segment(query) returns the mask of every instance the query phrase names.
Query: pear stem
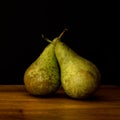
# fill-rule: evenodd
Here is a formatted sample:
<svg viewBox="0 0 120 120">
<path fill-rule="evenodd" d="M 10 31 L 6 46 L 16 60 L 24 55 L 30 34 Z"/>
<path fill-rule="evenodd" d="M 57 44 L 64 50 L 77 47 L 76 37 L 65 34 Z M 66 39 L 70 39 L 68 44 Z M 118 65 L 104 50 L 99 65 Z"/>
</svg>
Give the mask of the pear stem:
<svg viewBox="0 0 120 120">
<path fill-rule="evenodd" d="M 43 39 L 50 43 L 52 43 L 52 41 L 50 40 L 42 34 L 43 35 L 41 35 Z"/>
<path fill-rule="evenodd" d="M 60 39 L 67 30 L 68 32 L 68 29 L 66 27 L 62 32 L 57 38 L 59 38 Z M 52 43 L 54 42 L 50 40 L 42 34 L 41 33 L 42 38 L 48 42 L 51 43 Z"/>
<path fill-rule="evenodd" d="M 68 32 L 68 29 L 66 27 L 58 37 L 60 39 L 67 30 Z"/>
</svg>

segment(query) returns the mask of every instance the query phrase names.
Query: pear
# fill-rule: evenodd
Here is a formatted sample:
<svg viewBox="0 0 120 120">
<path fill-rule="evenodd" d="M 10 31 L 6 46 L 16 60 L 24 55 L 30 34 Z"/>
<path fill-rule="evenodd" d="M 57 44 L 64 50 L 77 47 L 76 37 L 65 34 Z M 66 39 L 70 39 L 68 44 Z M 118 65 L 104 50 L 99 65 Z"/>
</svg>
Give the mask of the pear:
<svg viewBox="0 0 120 120">
<path fill-rule="evenodd" d="M 43 51 L 39 56 L 26 70 L 24 74 L 24 82 L 26 90 L 33 95 L 51 95 L 55 93 L 58 89 L 60 86 L 60 75 L 58 63 L 54 52 L 54 47 L 56 47 L 52 44 L 48 44 L 50 45 L 47 45 Z"/>
<path fill-rule="evenodd" d="M 101 75 L 100 72 L 95 64 L 79 55 L 68 46 L 65 43 L 61 42 L 61 37 L 66 30 L 66 28 L 60 35 L 60 36 L 53 39 L 53 43 L 55 46 L 55 54 L 58 61 L 60 67 L 61 77 L 61 83 L 64 90 L 67 95 L 72 98 L 81 99 L 87 98 L 91 96 L 99 87 L 101 79 Z"/>
</svg>

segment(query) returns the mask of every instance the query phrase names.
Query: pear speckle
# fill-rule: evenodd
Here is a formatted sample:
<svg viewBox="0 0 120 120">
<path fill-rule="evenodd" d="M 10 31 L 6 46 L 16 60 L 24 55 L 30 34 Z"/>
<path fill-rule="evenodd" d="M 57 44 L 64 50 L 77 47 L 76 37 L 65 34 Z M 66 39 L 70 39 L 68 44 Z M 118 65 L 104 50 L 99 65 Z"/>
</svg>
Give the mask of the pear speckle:
<svg viewBox="0 0 120 120">
<path fill-rule="evenodd" d="M 59 68 L 57 60 L 54 53 L 54 46 L 51 44 L 47 46 L 40 55 L 28 68 L 25 72 L 24 77 L 24 83 L 26 88 L 28 92 L 34 95 L 47 95 L 54 94 L 56 92 L 60 85 L 60 81 Z"/>
</svg>

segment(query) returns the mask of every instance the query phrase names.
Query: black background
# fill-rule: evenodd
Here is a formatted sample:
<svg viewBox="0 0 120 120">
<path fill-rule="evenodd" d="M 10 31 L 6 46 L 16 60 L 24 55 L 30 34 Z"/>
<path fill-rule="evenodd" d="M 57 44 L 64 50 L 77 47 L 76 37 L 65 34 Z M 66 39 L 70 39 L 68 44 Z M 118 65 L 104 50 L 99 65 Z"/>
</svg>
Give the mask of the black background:
<svg viewBox="0 0 120 120">
<path fill-rule="evenodd" d="M 43 50 L 48 43 L 41 38 L 42 33 L 50 39 L 52 39 L 61 33 L 66 26 L 69 30 L 63 36 L 62 40 L 80 55 L 91 61 L 95 63 L 99 69 L 102 75 L 102 84 L 112 84 L 119 85 L 120 83 L 117 69 L 118 65 L 118 52 L 117 48 L 118 42 L 117 44 L 118 37 L 117 39 L 118 29 L 118 10 L 117 3 L 103 2 L 92 2 L 81 3 L 80 1 L 55 0 L 51 0 L 29 1 L 19 1 L 12 1 L 6 2 L 1 4 L 2 8 L 1 19 L 2 20 L 1 24 L 1 28 L 0 53 L 0 84 L 23 84 L 23 78 L 24 72 L 29 65 L 36 59 Z"/>
</svg>

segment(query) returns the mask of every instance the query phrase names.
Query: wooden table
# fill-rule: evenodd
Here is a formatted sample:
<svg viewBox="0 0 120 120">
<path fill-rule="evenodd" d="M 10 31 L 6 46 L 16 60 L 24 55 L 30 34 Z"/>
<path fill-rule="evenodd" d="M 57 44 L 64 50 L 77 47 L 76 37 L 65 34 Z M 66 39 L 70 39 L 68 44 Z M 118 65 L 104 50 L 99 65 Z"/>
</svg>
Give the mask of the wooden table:
<svg viewBox="0 0 120 120">
<path fill-rule="evenodd" d="M 61 88 L 53 97 L 45 97 L 47 98 L 41 97 L 36 97 L 29 94 L 26 90 L 24 85 L 0 85 L 0 120 L 120 120 L 120 87 L 116 86 L 109 86 L 111 85 L 105 86 L 101 86 L 94 96 L 87 100 L 77 100 L 71 99 L 65 95 L 65 94 Z"/>
</svg>

